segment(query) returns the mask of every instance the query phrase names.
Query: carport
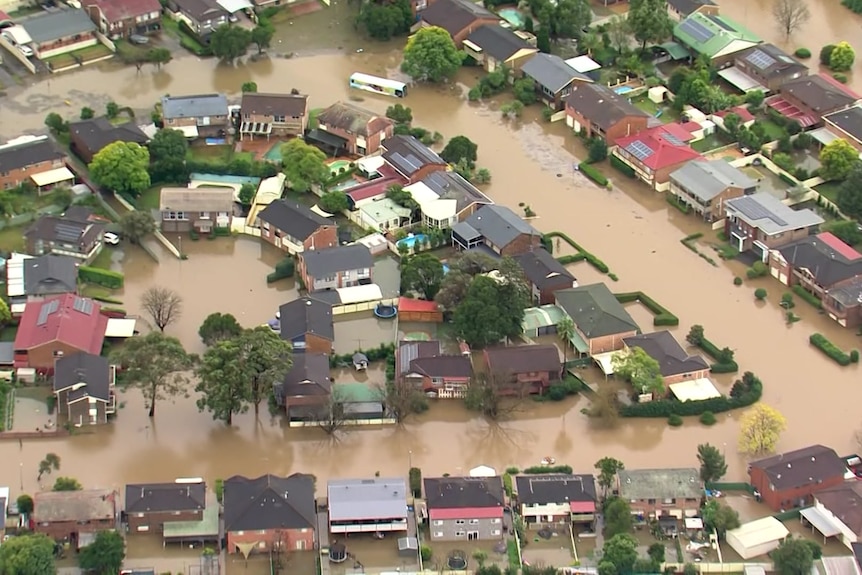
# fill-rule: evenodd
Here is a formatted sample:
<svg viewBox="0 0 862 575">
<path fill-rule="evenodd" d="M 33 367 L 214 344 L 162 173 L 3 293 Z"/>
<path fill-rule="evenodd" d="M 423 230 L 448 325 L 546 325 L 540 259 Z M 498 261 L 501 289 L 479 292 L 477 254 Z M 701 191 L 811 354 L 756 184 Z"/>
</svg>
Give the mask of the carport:
<svg viewBox="0 0 862 575">
<path fill-rule="evenodd" d="M 799 511 L 803 525 L 810 525 L 812 529 L 820 532 L 823 537 L 825 543 L 827 538 L 839 536 L 841 533 L 840 527 L 833 518 L 818 507 L 810 507 Z"/>
<path fill-rule="evenodd" d="M 592 355 L 592 358 L 605 375 L 605 376 L 614 375 L 614 370 L 612 362 L 613 356 L 620 352 L 617 351 L 608 352 Z"/>
<path fill-rule="evenodd" d="M 757 90 L 767 93 L 769 90 L 754 79 L 737 68 L 732 66 L 719 71 L 718 75 L 730 84 L 744 93 Z"/>
<path fill-rule="evenodd" d="M 825 146 L 836 140 L 841 138 L 825 127 L 820 128 L 816 129 L 809 132 L 809 135 L 815 140 L 822 146 Z"/>
<path fill-rule="evenodd" d="M 721 397 L 720 393 L 709 378 L 699 378 L 697 379 L 689 380 L 669 385 L 670 390 L 673 394 L 680 402 L 693 401 L 699 401 Z"/>
<path fill-rule="evenodd" d="M 218 5 L 230 14 L 244 10 L 253 8 L 252 2 L 248 0 L 217 0 Z"/>
<path fill-rule="evenodd" d="M 44 187 L 66 182 L 74 182 L 75 176 L 66 166 L 31 175 L 31 179 L 36 186 L 40 189 Z"/>
</svg>

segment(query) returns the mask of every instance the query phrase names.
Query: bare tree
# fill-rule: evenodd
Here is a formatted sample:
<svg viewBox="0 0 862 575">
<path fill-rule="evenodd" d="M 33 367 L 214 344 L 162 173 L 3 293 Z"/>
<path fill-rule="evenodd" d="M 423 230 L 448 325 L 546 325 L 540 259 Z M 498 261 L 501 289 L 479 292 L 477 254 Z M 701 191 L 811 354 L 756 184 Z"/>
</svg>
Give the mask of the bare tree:
<svg viewBox="0 0 862 575">
<path fill-rule="evenodd" d="M 617 425 L 619 417 L 619 404 L 616 392 L 613 388 L 607 385 L 602 385 L 599 389 L 592 401 L 592 405 L 586 409 L 586 413 L 589 417 L 593 418 L 598 425 L 604 427 L 611 428 Z"/>
<path fill-rule="evenodd" d="M 335 436 L 347 426 L 347 416 L 345 408 L 346 399 L 346 395 L 342 388 L 338 387 L 332 387 L 329 397 L 324 405 L 320 406 L 316 413 L 314 421 L 318 427 L 331 436 Z"/>
<path fill-rule="evenodd" d="M 387 412 L 397 423 L 401 423 L 407 419 L 411 414 L 423 412 L 428 408 L 427 400 L 422 391 L 402 382 L 391 382 L 378 386 L 378 391 L 384 403 Z"/>
<path fill-rule="evenodd" d="M 467 408 L 479 412 L 492 421 L 498 421 L 509 417 L 520 408 L 521 402 L 529 393 L 527 386 L 517 381 L 512 374 L 495 374 L 479 373 L 471 384 L 464 399 Z"/>
<path fill-rule="evenodd" d="M 806 0 L 773 0 L 772 14 L 775 19 L 778 26 L 787 38 L 796 31 L 809 20 L 811 16 Z"/>
<path fill-rule="evenodd" d="M 168 325 L 175 322 L 181 317 L 182 311 L 182 297 L 177 293 L 170 289 L 158 286 L 154 286 L 146 290 L 141 298 L 141 304 L 144 310 L 148 313 L 159 330 L 163 332 Z"/>
</svg>

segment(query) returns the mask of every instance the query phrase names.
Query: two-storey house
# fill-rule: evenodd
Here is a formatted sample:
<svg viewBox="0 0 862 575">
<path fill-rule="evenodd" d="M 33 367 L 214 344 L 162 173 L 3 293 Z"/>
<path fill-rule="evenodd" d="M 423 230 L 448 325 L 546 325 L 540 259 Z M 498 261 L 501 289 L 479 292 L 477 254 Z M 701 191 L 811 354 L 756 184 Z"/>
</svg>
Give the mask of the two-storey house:
<svg viewBox="0 0 862 575">
<path fill-rule="evenodd" d="M 862 275 L 839 282 L 825 292 L 822 301 L 823 308 L 829 317 L 844 327 L 856 327 L 862 324 Z"/>
<path fill-rule="evenodd" d="M 304 204 L 291 200 L 276 200 L 271 203 L 258 214 L 261 230 L 261 238 L 271 244 L 290 253 L 297 253 L 309 250 L 317 250 L 330 248 L 338 246 L 338 232 L 336 223 L 332 220 L 319 215 Z"/>
<path fill-rule="evenodd" d="M 570 127 L 577 133 L 583 132 L 588 138 L 601 138 L 610 146 L 615 145 L 618 139 L 635 135 L 647 129 L 649 124 L 650 116 L 632 104 L 630 100 L 623 95 L 618 94 L 605 85 L 581 82 L 573 85 L 571 93 L 565 98 L 566 125 Z"/>
<path fill-rule="evenodd" d="M 18 187 L 23 184 L 31 182 L 41 189 L 40 181 L 46 188 L 57 183 L 74 181 L 74 176 L 66 166 L 66 155 L 46 136 L 21 136 L 0 146 L 0 189 L 7 190 Z M 56 178 L 62 175 L 62 179 Z"/>
<path fill-rule="evenodd" d="M 846 470 L 846 462 L 832 449 L 822 445 L 812 445 L 804 448 L 754 461 L 749 464 L 748 472 L 751 484 L 757 491 L 761 500 L 771 509 L 777 512 L 810 504 L 816 492 L 843 483 Z"/>
<path fill-rule="evenodd" d="M 464 220 L 478 209 L 485 205 L 493 204 L 493 201 L 480 191 L 476 187 L 454 171 L 434 171 L 419 181 L 404 187 L 404 191 L 409 191 L 414 201 L 418 203 L 423 225 L 431 229 L 449 229 L 458 222 Z"/>
<path fill-rule="evenodd" d="M 163 232 L 180 233 L 188 233 L 192 231 L 199 233 L 210 233 L 216 228 L 229 229 L 232 222 L 234 202 L 234 190 L 230 188 L 202 187 L 196 188 L 179 188 L 165 187 L 160 191 L 160 227 Z"/>
<path fill-rule="evenodd" d="M 217 28 L 228 23 L 229 13 L 215 0 L 169 0 L 167 7 L 174 19 L 185 23 L 193 33 L 197 34 L 201 38 L 207 38 Z"/>
<path fill-rule="evenodd" d="M 166 524 L 178 522 L 198 522 L 202 520 L 207 504 L 207 489 L 205 481 L 181 479 L 171 483 L 127 484 L 125 490 L 125 515 L 129 533 L 164 533 Z"/>
<path fill-rule="evenodd" d="M 299 254 L 298 267 L 299 275 L 306 289 L 310 292 L 349 287 L 368 284 L 372 283 L 373 261 L 370 250 L 361 243 L 324 249 L 319 249 L 303 251 Z"/>
<path fill-rule="evenodd" d="M 445 477 L 424 479 L 424 492 L 428 515 L 429 529 L 432 541 L 452 541 L 501 540 L 503 536 L 503 524 L 505 497 L 502 478 L 496 477 Z"/>
<path fill-rule="evenodd" d="M 280 306 L 277 317 L 278 328 L 281 338 L 291 343 L 294 353 L 306 352 L 328 354 L 333 353 L 334 331 L 332 305 L 310 297 L 306 297 L 291 301 Z"/>
<path fill-rule="evenodd" d="M 52 254 L 70 256 L 83 263 L 89 262 L 96 257 L 103 247 L 103 241 L 104 223 L 89 221 L 79 221 L 82 219 L 68 213 L 66 215 L 54 216 L 42 216 L 24 231 L 25 244 L 29 254 L 37 256 L 47 254 Z"/>
<path fill-rule="evenodd" d="M 325 109 L 317 116 L 318 128 L 309 130 L 307 137 L 310 141 L 323 144 L 326 149 L 337 155 L 343 154 L 364 156 L 377 153 L 386 139 L 393 137 L 394 122 L 385 117 L 350 103 L 338 101 Z"/>
<path fill-rule="evenodd" d="M 162 116 L 165 128 L 180 130 L 188 138 L 192 138 L 225 135 L 229 120 L 227 97 L 223 94 L 206 94 L 202 95 L 179 96 L 175 97 L 168 96 L 162 97 Z"/>
<path fill-rule="evenodd" d="M 856 104 L 860 99 L 859 95 L 832 78 L 824 74 L 812 74 L 787 81 L 782 84 L 778 93 L 766 99 L 765 104 L 788 120 L 792 120 L 798 123 L 803 129 L 821 124 L 824 116 L 850 107 Z"/>
<path fill-rule="evenodd" d="M 431 173 L 446 170 L 449 165 L 438 154 L 412 136 L 396 135 L 381 143 L 384 149 L 383 160 L 411 184 L 422 180 Z"/>
<path fill-rule="evenodd" d="M 658 520 L 663 517 L 672 517 L 678 520 L 697 515 L 703 493 L 703 485 L 696 468 L 671 468 L 669 469 L 647 469 L 623 470 L 618 473 L 618 489 L 620 498 L 629 502 L 632 514 L 642 517 L 646 520 Z"/>
<path fill-rule="evenodd" d="M 32 515 L 33 531 L 47 536 L 57 541 L 69 542 L 74 549 L 78 549 L 78 543 L 82 537 L 117 528 L 119 516 L 118 494 L 112 490 L 100 489 L 86 489 L 75 491 L 46 491 L 36 492 L 33 497 L 34 507 Z"/>
<path fill-rule="evenodd" d="M 92 21 L 98 26 L 101 33 L 113 39 L 123 38 L 133 34 L 145 34 L 161 29 L 161 5 L 158 0 L 84 0 L 83 9 L 87 11 Z"/>
<path fill-rule="evenodd" d="M 290 136 L 301 136 L 306 132 L 308 111 L 308 96 L 299 94 L 244 93 L 241 102 L 241 110 L 242 120 L 240 126 L 240 139 L 248 138 L 252 139 L 257 135 L 265 136 L 268 140 L 271 136 L 281 137 Z"/>
<path fill-rule="evenodd" d="M 772 44 L 760 44 L 736 54 L 733 61 L 733 67 L 721 71 L 722 77 L 732 83 L 744 92 L 759 89 L 765 92 L 777 92 L 785 82 L 791 81 L 807 75 L 808 67 Z"/>
<path fill-rule="evenodd" d="M 13 314 L 17 314 L 15 309 L 31 301 L 38 301 L 47 297 L 71 293 L 75 294 L 78 290 L 78 268 L 79 260 L 71 257 L 51 254 L 35 257 L 22 254 L 14 253 L 6 260 L 6 285 L 7 301 Z"/>
<path fill-rule="evenodd" d="M 551 54 L 537 53 L 520 67 L 524 77 L 531 78 L 534 82 L 538 97 L 554 110 L 559 111 L 564 108 L 565 101 L 578 85 L 594 82 L 589 76 L 577 71 L 566 63 L 561 57 Z"/>
<path fill-rule="evenodd" d="M 414 26 L 414 30 L 419 28 L 432 26 L 439 27 L 447 31 L 459 49 L 464 45 L 464 41 L 471 33 L 487 25 L 496 25 L 501 21 L 500 17 L 479 4 L 466 0 L 436 0 L 420 13 L 418 23 Z"/>
<path fill-rule="evenodd" d="M 857 105 L 846 109 L 823 116 L 824 126 L 828 133 L 837 138 L 843 139 L 848 142 L 862 153 L 862 106 Z"/>
<path fill-rule="evenodd" d="M 60 357 L 55 360 L 53 390 L 58 411 L 65 416 L 68 423 L 75 426 L 106 424 L 111 416 L 115 415 L 117 406 L 115 391 L 116 367 L 109 364 L 107 358 L 87 352 L 82 352 Z"/>
<path fill-rule="evenodd" d="M 822 299 L 825 292 L 838 284 L 862 275 L 862 255 L 830 232 L 824 232 L 814 236 L 810 236 L 770 251 L 768 263 L 771 275 L 782 283 L 789 286 L 798 285 Z"/>
<path fill-rule="evenodd" d="M 563 368 L 557 347 L 553 345 L 526 345 L 522 346 L 489 348 L 484 350 L 483 357 L 488 377 L 494 379 L 494 386 L 498 394 L 522 397 L 531 394 L 543 394 L 552 385 L 561 380 Z"/>
<path fill-rule="evenodd" d="M 725 212 L 725 233 L 732 245 L 742 252 L 751 250 L 766 263 L 770 250 L 774 249 L 817 233 L 819 227 L 825 220 L 810 209 L 794 210 L 768 192 L 759 192 L 752 195 L 731 199 L 724 202 Z"/>
<path fill-rule="evenodd" d="M 530 289 L 533 303 L 537 305 L 553 304 L 555 300 L 555 293 L 560 290 L 577 287 L 577 281 L 574 276 L 547 251 L 543 248 L 537 248 L 519 255 L 515 258 L 524 274 Z"/>
<path fill-rule="evenodd" d="M 555 302 L 572 321 L 575 327 L 575 332 L 568 343 L 580 354 L 594 356 L 623 349 L 625 338 L 634 336 L 640 331 L 636 322 L 615 297 L 605 284 L 598 283 L 580 286 L 555 292 Z"/>
<path fill-rule="evenodd" d="M 110 144 L 118 141 L 146 145 L 150 138 L 142 131 L 134 121 L 121 124 L 114 124 L 105 116 L 71 123 L 69 127 L 70 139 L 70 150 L 88 165 L 97 153 Z"/>
<path fill-rule="evenodd" d="M 595 519 L 597 496 L 594 476 L 588 475 L 555 474 L 519 475 L 515 477 L 516 498 L 520 514 L 528 528 L 538 529 L 550 526 L 555 527 L 560 525 L 573 524 L 592 525 Z"/>
<path fill-rule="evenodd" d="M 444 355 L 441 342 L 435 341 L 400 341 L 396 353 L 395 373 L 399 380 L 398 383 L 423 392 L 431 396 L 444 399 L 465 397 L 472 378 L 473 372 L 471 359 L 463 355 Z"/>
<path fill-rule="evenodd" d="M 520 70 L 524 63 L 539 51 L 537 47 L 529 41 L 530 34 L 512 29 L 501 25 L 488 24 L 480 27 L 472 32 L 463 42 L 464 51 L 475 60 L 480 63 L 486 71 L 493 72 L 502 68 L 509 70 Z"/>
<path fill-rule="evenodd" d="M 813 495 L 814 505 L 809 508 L 802 510 L 802 516 L 825 537 L 837 537 L 847 548 L 852 549 L 862 541 L 862 482 L 853 480 L 820 490 Z"/>
<path fill-rule="evenodd" d="M 724 202 L 741 196 L 754 194 L 757 190 L 758 182 L 739 169 L 722 159 L 700 160 L 689 162 L 670 174 L 670 186 L 668 191 L 676 197 L 680 203 L 690 207 L 692 211 L 710 222 L 724 217 Z"/>
<path fill-rule="evenodd" d="M 666 191 L 669 187 L 670 174 L 693 160 L 699 160 L 703 157 L 686 143 L 689 136 L 677 123 L 650 128 L 635 135 L 617 139 L 617 146 L 613 151 L 613 155 L 633 169 L 637 177 L 657 191 Z"/>
<path fill-rule="evenodd" d="M 332 392 L 332 381 L 330 377 L 329 355 L 307 351 L 307 352 L 294 354 L 292 367 L 286 372 L 283 380 L 275 384 L 273 392 L 278 406 L 284 409 L 289 421 L 316 420 L 318 414 L 330 404 Z"/>
<path fill-rule="evenodd" d="M 516 256 L 541 247 L 542 234 L 507 207 L 499 205 L 486 205 L 481 207 L 465 219 L 452 227 L 452 241 L 455 248 L 461 250 L 468 250 L 484 246 L 486 253 L 497 256 Z"/>
</svg>

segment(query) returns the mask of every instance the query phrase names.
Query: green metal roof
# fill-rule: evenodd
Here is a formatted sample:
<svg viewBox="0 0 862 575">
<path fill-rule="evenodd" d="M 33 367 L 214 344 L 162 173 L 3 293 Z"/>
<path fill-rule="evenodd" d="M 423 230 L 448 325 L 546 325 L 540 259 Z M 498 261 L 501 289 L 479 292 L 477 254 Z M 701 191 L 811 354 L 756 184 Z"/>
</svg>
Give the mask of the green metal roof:
<svg viewBox="0 0 862 575">
<path fill-rule="evenodd" d="M 555 292 L 556 302 L 569 316 L 580 331 L 589 339 L 634 331 L 639 331 L 639 327 L 605 284 L 598 283 L 559 291 Z"/>
<path fill-rule="evenodd" d="M 339 399 L 347 403 L 367 403 L 380 402 L 382 398 L 379 390 L 374 389 L 363 383 L 340 383 L 332 385 L 334 391 L 338 388 L 340 395 Z"/>
<path fill-rule="evenodd" d="M 216 500 L 208 498 L 206 507 L 203 512 L 201 521 L 185 521 L 165 522 L 163 535 L 165 540 L 174 540 L 193 539 L 205 537 L 210 538 L 218 538 L 219 532 L 219 506 Z"/>
<path fill-rule="evenodd" d="M 763 41 L 747 29 L 726 17 L 715 15 L 706 15 L 698 12 L 693 14 L 675 26 L 673 32 L 673 37 L 694 52 L 713 58 L 719 55 L 735 42 L 743 43 L 750 46 L 740 46 L 740 50 Z"/>
<path fill-rule="evenodd" d="M 676 61 L 688 58 L 690 55 L 689 51 L 683 46 L 677 42 L 669 41 L 660 45 L 670 56 L 672 60 Z"/>
<path fill-rule="evenodd" d="M 563 310 L 557 306 L 552 304 L 538 307 L 529 308 L 525 310 L 522 326 L 525 332 L 530 332 L 557 325 L 565 316 Z"/>
</svg>

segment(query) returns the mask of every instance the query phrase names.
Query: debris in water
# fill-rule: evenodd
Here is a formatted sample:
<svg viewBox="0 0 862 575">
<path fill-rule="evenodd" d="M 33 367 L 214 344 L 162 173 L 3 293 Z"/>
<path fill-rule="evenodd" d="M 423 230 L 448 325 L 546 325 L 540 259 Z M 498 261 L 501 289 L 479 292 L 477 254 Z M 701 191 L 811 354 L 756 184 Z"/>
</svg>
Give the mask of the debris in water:
<svg viewBox="0 0 862 575">
<path fill-rule="evenodd" d="M 364 49 L 362 48 L 358 48 L 357 50 L 356 48 L 356 53 L 363 53 L 364 51 Z"/>
</svg>

